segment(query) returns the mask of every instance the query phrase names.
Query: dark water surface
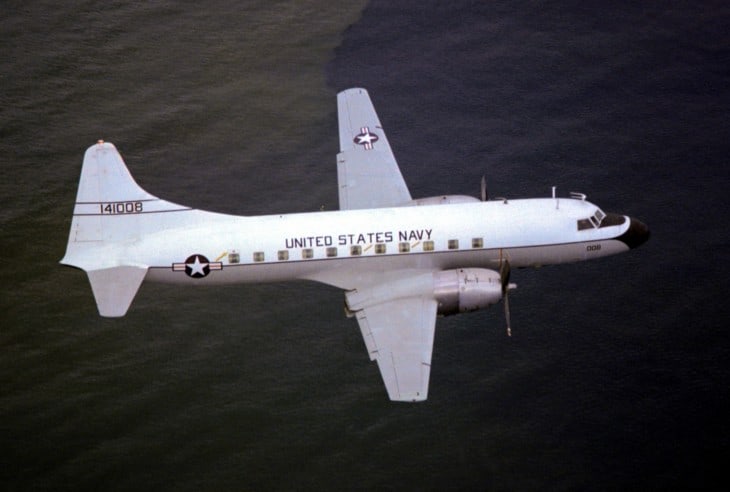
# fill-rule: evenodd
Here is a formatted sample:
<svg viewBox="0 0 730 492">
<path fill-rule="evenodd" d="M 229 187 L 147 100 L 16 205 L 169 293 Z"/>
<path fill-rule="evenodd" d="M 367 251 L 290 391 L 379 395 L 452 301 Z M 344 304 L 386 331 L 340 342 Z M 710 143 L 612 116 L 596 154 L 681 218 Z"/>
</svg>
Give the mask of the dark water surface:
<svg viewBox="0 0 730 492">
<path fill-rule="evenodd" d="M 726 220 L 730 139 L 730 8 L 723 2 L 595 2 L 439 2 L 432 0 L 333 5 L 324 1 L 238 2 L 219 0 L 201 5 L 175 2 L 5 2 L 0 12 L 0 238 L 3 254 L 0 330 L 0 488 L 7 490 L 56 489 L 124 490 L 155 489 L 193 490 L 348 489 L 586 490 L 711 488 L 710 473 L 727 482 L 721 457 L 728 452 L 728 231 Z M 589 263 L 513 272 L 519 288 L 511 297 L 514 337 L 505 337 L 501 308 L 438 320 L 429 401 L 415 406 L 389 403 L 376 366 L 369 362 L 355 321 L 343 318 L 341 293 L 327 286 L 303 283 L 187 289 L 145 283 L 125 319 L 100 319 L 84 274 L 57 265 L 64 252 L 83 151 L 100 137 L 116 144 L 139 183 L 155 195 L 200 208 L 248 215 L 336 208 L 336 91 L 353 86 L 368 87 L 413 196 L 477 192 L 484 173 L 492 196 L 525 197 L 582 191 L 603 209 L 638 216 L 652 227 L 652 240 L 632 253 Z"/>
</svg>

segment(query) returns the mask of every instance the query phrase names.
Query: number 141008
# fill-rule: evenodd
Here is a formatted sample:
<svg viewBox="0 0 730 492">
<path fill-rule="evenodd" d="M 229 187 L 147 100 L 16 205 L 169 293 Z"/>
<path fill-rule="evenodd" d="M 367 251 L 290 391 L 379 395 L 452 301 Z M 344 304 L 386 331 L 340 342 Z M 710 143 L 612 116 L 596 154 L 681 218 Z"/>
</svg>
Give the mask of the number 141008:
<svg viewBox="0 0 730 492">
<path fill-rule="evenodd" d="M 126 202 L 104 203 L 100 203 L 101 210 L 101 214 L 111 215 L 124 214 L 135 214 L 143 212 L 143 203 L 138 201 L 136 202 Z"/>
</svg>

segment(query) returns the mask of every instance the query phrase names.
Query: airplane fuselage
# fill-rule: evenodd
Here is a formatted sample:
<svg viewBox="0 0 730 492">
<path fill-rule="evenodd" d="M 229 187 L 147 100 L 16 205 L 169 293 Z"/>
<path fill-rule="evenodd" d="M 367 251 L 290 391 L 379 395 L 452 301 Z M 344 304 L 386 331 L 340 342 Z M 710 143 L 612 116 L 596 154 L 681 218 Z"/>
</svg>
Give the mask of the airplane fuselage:
<svg viewBox="0 0 730 492">
<path fill-rule="evenodd" d="M 501 260 L 507 258 L 513 267 L 527 267 L 580 261 L 628 251 L 629 245 L 621 238 L 630 229 L 631 218 L 610 215 L 603 221 L 614 225 L 579 228 L 579 222 L 593 216 L 598 207 L 585 200 L 565 198 L 548 198 L 357 210 L 241 217 L 190 210 L 177 213 L 201 215 L 199 227 L 189 225 L 146 236 L 125 250 L 125 256 L 149 266 L 147 280 L 171 283 L 190 282 L 201 284 L 278 281 L 297 279 L 316 280 L 349 290 L 373 272 L 404 270 L 441 270 L 460 267 L 498 268 Z M 197 269 L 185 268 L 186 262 L 195 263 L 191 250 L 199 255 Z"/>
</svg>

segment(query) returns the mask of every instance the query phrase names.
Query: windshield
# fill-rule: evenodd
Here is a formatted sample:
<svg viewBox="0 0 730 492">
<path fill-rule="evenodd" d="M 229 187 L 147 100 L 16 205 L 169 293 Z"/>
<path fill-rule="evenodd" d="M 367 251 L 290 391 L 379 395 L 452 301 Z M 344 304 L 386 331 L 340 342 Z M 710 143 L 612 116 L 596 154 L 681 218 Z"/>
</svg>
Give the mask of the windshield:
<svg viewBox="0 0 730 492">
<path fill-rule="evenodd" d="M 607 216 L 605 213 L 599 209 L 596 209 L 593 215 L 585 219 L 581 219 L 577 221 L 578 230 L 582 230 L 594 228 L 599 228 L 603 219 Z"/>
</svg>

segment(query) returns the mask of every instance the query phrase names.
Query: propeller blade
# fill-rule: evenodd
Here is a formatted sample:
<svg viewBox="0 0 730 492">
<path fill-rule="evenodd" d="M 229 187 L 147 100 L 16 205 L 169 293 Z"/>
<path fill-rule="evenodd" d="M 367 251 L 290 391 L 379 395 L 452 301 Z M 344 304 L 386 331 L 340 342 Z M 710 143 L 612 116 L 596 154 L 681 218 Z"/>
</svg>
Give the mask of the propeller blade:
<svg viewBox="0 0 730 492">
<path fill-rule="evenodd" d="M 500 273 L 503 301 L 505 312 L 505 316 L 507 327 L 507 336 L 511 336 L 511 319 L 509 307 L 509 295 L 508 295 L 510 288 L 509 279 L 510 281 L 511 268 L 508 260 L 504 259 L 500 265 Z"/>
<path fill-rule="evenodd" d="M 509 305 L 509 300 L 508 302 L 509 297 L 508 295 L 509 289 L 507 289 L 504 294 L 503 301 L 504 306 L 506 323 L 507 327 L 507 336 L 511 338 L 511 319 Z"/>
<path fill-rule="evenodd" d="M 500 265 L 500 274 L 501 280 L 502 294 L 504 295 L 509 288 L 509 283 L 511 272 L 511 268 L 508 260 L 503 259 Z"/>
</svg>

